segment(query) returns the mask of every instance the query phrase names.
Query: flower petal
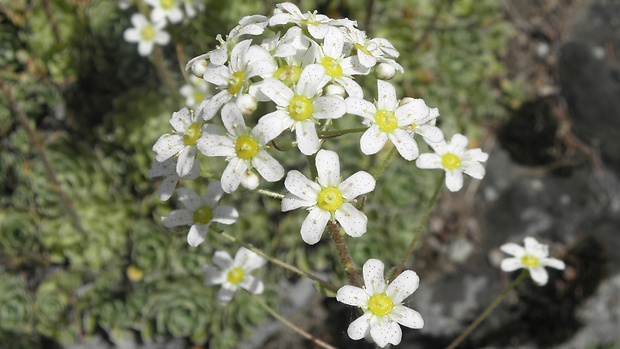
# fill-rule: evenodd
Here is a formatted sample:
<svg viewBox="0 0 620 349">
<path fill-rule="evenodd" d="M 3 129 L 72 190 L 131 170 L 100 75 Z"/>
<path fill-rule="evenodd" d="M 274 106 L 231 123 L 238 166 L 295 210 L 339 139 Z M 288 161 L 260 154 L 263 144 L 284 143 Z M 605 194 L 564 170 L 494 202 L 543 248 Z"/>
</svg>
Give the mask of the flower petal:
<svg viewBox="0 0 620 349">
<path fill-rule="evenodd" d="M 336 299 L 340 302 L 349 305 L 357 307 L 366 307 L 370 296 L 361 288 L 355 286 L 349 285 L 345 285 L 338 290 L 336 295 Z"/>
<path fill-rule="evenodd" d="M 313 103 L 313 107 L 314 111 L 312 115 L 315 119 L 334 119 L 342 117 L 347 111 L 347 106 L 344 100 L 341 99 L 341 97 L 331 96 L 322 96 L 315 99 Z"/>
<path fill-rule="evenodd" d="M 280 163 L 264 150 L 261 150 L 257 155 L 252 158 L 252 164 L 263 178 L 269 182 L 274 182 L 280 180 L 284 176 L 285 172 L 284 168 L 280 164 Z"/>
<path fill-rule="evenodd" d="M 282 200 L 281 204 L 281 208 L 282 212 L 286 212 L 292 210 L 303 207 L 308 207 L 312 206 L 316 204 L 316 200 L 306 200 L 299 197 L 291 193 L 287 193 Z"/>
<path fill-rule="evenodd" d="M 156 154 L 156 161 L 162 162 L 168 159 L 182 150 L 185 146 L 183 142 L 183 137 L 179 135 L 175 134 L 163 134 L 157 141 L 153 146 L 152 149 Z"/>
<path fill-rule="evenodd" d="M 450 191 L 455 192 L 461 189 L 463 185 L 463 179 L 462 172 L 459 170 L 450 170 L 446 171 L 446 177 L 445 181 L 447 187 Z"/>
<path fill-rule="evenodd" d="M 406 270 L 396 277 L 388 286 L 386 290 L 386 295 L 390 297 L 394 303 L 401 303 L 405 299 L 415 292 L 415 291 L 419 286 L 419 277 L 415 272 L 410 270 Z"/>
<path fill-rule="evenodd" d="M 394 345 L 398 345 L 402 338 L 402 331 L 399 325 L 395 321 L 389 320 L 389 318 L 384 317 L 375 323 L 371 323 L 370 334 L 372 338 L 378 346 L 383 348 L 389 343 Z"/>
<path fill-rule="evenodd" d="M 560 270 L 564 270 L 565 268 L 565 263 L 562 261 L 558 259 L 552 258 L 545 258 L 540 261 L 541 265 L 546 266 Z"/>
<path fill-rule="evenodd" d="M 219 201 L 223 194 L 223 190 L 221 186 L 221 182 L 216 180 L 212 180 L 209 184 L 205 193 L 201 201 L 206 205 L 212 208 L 216 206 L 217 202 Z"/>
<path fill-rule="evenodd" d="M 525 249 L 521 246 L 515 243 L 507 243 L 500 246 L 500 250 L 515 257 L 520 258 L 524 255 L 525 255 Z"/>
<path fill-rule="evenodd" d="M 317 243 L 320 239 L 330 218 L 330 213 L 317 208 L 310 210 L 308 215 L 302 224 L 301 231 L 302 239 L 308 244 L 313 245 Z"/>
<path fill-rule="evenodd" d="M 195 224 L 190 227 L 190 229 L 187 237 L 187 241 L 190 246 L 195 247 L 201 244 L 204 240 L 208 232 L 208 228 L 210 224 Z"/>
<path fill-rule="evenodd" d="M 347 113 L 360 116 L 366 118 L 364 119 L 369 119 L 374 120 L 374 116 L 377 111 L 375 105 L 363 99 L 359 98 L 350 97 L 345 100 L 347 107 Z"/>
<path fill-rule="evenodd" d="M 248 131 L 244 119 L 238 107 L 235 103 L 226 103 L 222 108 L 221 115 L 223 123 L 228 133 L 237 137 L 248 134 Z"/>
<path fill-rule="evenodd" d="M 261 294 L 264 290 L 264 286 L 262 282 L 253 276 L 251 275 L 245 275 L 244 279 L 242 281 L 239 285 L 241 287 L 253 294 Z"/>
<path fill-rule="evenodd" d="M 230 76 L 230 72 L 227 66 L 209 64 L 206 69 L 203 77 L 206 81 L 215 85 L 219 87 L 227 87 Z"/>
<path fill-rule="evenodd" d="M 190 211 L 192 212 L 202 206 L 202 201 L 200 197 L 192 190 L 187 188 L 179 188 L 177 191 L 179 201 Z"/>
<path fill-rule="evenodd" d="M 274 78 L 270 78 L 265 80 L 261 83 L 261 92 L 272 100 L 277 105 L 281 107 L 287 107 L 290 103 L 294 96 L 293 91 L 282 82 Z"/>
<path fill-rule="evenodd" d="M 307 66 L 303 69 L 295 89 L 296 94 L 309 98 L 313 98 L 319 91 L 324 79 L 325 73 L 325 69 L 320 65 L 316 64 L 312 64 Z"/>
<path fill-rule="evenodd" d="M 191 170 L 194 165 L 196 155 L 197 151 L 197 147 L 193 146 L 186 146 L 179 154 L 176 167 L 177 174 L 181 177 L 187 176 L 191 171 Z"/>
<path fill-rule="evenodd" d="M 537 285 L 542 286 L 548 283 L 548 274 L 544 267 L 540 266 L 539 267 L 531 268 L 529 269 L 530 275 L 533 280 Z"/>
<path fill-rule="evenodd" d="M 207 125 L 203 134 L 197 141 L 196 145 L 200 152 L 206 156 L 225 156 L 227 157 L 236 155 L 235 148 L 235 142 L 228 136 L 223 134 L 224 130 L 218 125 Z"/>
<path fill-rule="evenodd" d="M 224 171 L 221 178 L 222 187 L 225 192 L 229 194 L 235 191 L 238 187 L 245 172 L 248 168 L 247 161 L 236 157 L 231 159 L 228 165 Z"/>
<path fill-rule="evenodd" d="M 386 288 L 386 285 L 384 277 L 384 264 L 380 260 L 374 259 L 369 259 L 364 263 L 363 268 L 363 275 L 364 283 L 366 288 L 366 292 L 370 295 L 374 295 L 379 294 L 384 292 Z"/>
<path fill-rule="evenodd" d="M 406 327 L 414 329 L 421 329 L 424 325 L 424 321 L 421 315 L 416 311 L 407 307 L 403 306 L 396 306 L 393 311 L 390 315 L 393 320 Z"/>
<path fill-rule="evenodd" d="M 364 132 L 360 139 L 360 147 L 362 151 L 365 155 L 370 155 L 378 153 L 382 149 L 389 138 L 384 132 L 380 131 L 377 125 L 372 125 L 369 129 Z"/>
<path fill-rule="evenodd" d="M 309 120 L 306 120 L 295 123 L 296 138 L 296 142 L 297 140 L 299 150 L 305 155 L 311 155 L 315 153 L 319 150 L 320 146 L 320 141 L 317 134 L 314 122 Z"/>
<path fill-rule="evenodd" d="M 161 183 L 158 192 L 158 196 L 161 201 L 167 201 L 172 195 L 173 194 L 177 184 L 178 184 L 179 178 L 176 174 L 175 174 L 165 178 Z"/>
<path fill-rule="evenodd" d="M 215 267 L 214 266 L 204 265 L 202 269 L 205 274 L 205 279 L 204 284 L 207 286 L 211 286 L 221 284 L 226 280 L 226 275 L 220 270 L 219 270 Z"/>
<path fill-rule="evenodd" d="M 430 113 L 430 109 L 425 103 L 423 99 L 413 99 L 412 101 L 406 104 L 400 106 L 395 110 L 395 115 L 399 121 L 399 125 L 409 125 L 413 123 L 417 120 L 420 120 L 426 117 Z"/>
<path fill-rule="evenodd" d="M 440 128 L 432 125 L 425 124 L 423 125 L 418 125 L 415 130 L 416 133 L 422 136 L 427 143 L 436 143 L 444 140 L 444 135 Z"/>
<path fill-rule="evenodd" d="M 189 225 L 194 223 L 192 213 L 191 211 L 184 209 L 175 210 L 171 211 L 168 215 L 161 218 L 161 221 L 164 226 L 168 228 L 179 226 Z"/>
<path fill-rule="evenodd" d="M 213 209 L 213 216 L 212 221 L 228 225 L 235 223 L 239 216 L 238 212 L 235 207 L 227 206 L 218 206 Z"/>
<path fill-rule="evenodd" d="M 458 133 L 453 135 L 450 141 L 450 146 L 454 149 L 465 149 L 467 146 L 469 142 L 467 137 L 461 134 L 458 134 Z"/>
<path fill-rule="evenodd" d="M 397 103 L 398 103 L 396 95 L 396 91 L 394 87 L 391 83 L 381 80 L 377 80 L 378 91 L 378 95 L 377 108 L 381 110 L 394 111 L 397 107 Z"/>
<path fill-rule="evenodd" d="M 318 181 L 322 187 L 336 186 L 340 183 L 341 179 L 340 174 L 340 166 L 339 157 L 337 153 L 333 151 L 325 150 L 320 150 L 317 154 L 315 159 L 318 176 Z"/>
<path fill-rule="evenodd" d="M 237 290 L 237 287 L 232 287 L 225 284 L 219 289 L 217 296 L 218 301 L 221 305 L 225 305 L 232 300 L 233 297 Z"/>
<path fill-rule="evenodd" d="M 355 340 L 359 340 L 367 336 L 370 332 L 370 323 L 371 313 L 366 313 L 351 323 L 347 329 L 347 333 L 351 339 Z"/>
<path fill-rule="evenodd" d="M 241 268 L 247 273 L 259 268 L 260 268 L 266 264 L 266 260 L 254 252 L 242 247 L 237 252 L 235 256 L 234 263 Z"/>
<path fill-rule="evenodd" d="M 353 237 L 359 237 L 363 235 L 367 230 L 367 216 L 362 212 L 358 210 L 352 205 L 349 203 L 343 203 L 341 207 L 335 212 L 335 219 L 339 222 L 346 234 L 347 234 Z"/>
<path fill-rule="evenodd" d="M 338 189 L 340 190 L 343 197 L 347 200 L 352 200 L 360 195 L 368 193 L 374 190 L 376 184 L 376 180 L 368 173 L 364 171 L 358 171 L 349 177 L 344 181 L 338 185 Z"/>
<path fill-rule="evenodd" d="M 321 188 L 316 182 L 311 181 L 307 178 L 300 172 L 296 170 L 292 170 L 287 173 L 285 181 L 285 186 L 288 191 L 301 199 L 313 202 L 313 204 L 316 204 L 317 195 Z"/>
<path fill-rule="evenodd" d="M 223 251 L 216 251 L 214 254 L 212 259 L 214 264 L 218 266 L 221 270 L 227 270 L 231 268 L 234 262 L 232 258 L 227 252 Z"/>
<path fill-rule="evenodd" d="M 419 155 L 419 150 L 416 142 L 411 134 L 406 131 L 402 129 L 396 129 L 388 135 L 389 138 L 397 149 L 400 155 L 405 159 L 409 161 L 415 160 Z"/>
<path fill-rule="evenodd" d="M 485 169 L 483 165 L 477 162 L 466 162 L 463 166 L 463 172 L 468 175 L 472 177 L 477 179 L 481 179 L 484 177 L 485 173 Z"/>
<path fill-rule="evenodd" d="M 521 268 L 525 268 L 520 258 L 507 258 L 503 260 L 502 259 L 500 266 L 501 270 L 507 272 L 511 272 Z"/>
</svg>

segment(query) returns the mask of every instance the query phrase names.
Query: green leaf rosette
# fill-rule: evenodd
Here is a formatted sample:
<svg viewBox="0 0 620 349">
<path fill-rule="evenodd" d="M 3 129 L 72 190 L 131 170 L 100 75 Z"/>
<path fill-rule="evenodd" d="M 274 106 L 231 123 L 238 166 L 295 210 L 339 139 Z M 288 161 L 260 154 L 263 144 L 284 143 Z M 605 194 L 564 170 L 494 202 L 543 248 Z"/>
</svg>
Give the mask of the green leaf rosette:
<svg viewBox="0 0 620 349">
<path fill-rule="evenodd" d="M 68 309 L 69 295 L 59 287 L 55 281 L 51 280 L 41 284 L 36 291 L 35 296 L 35 305 L 36 327 L 39 332 L 50 337 L 58 337 L 65 327 L 66 323 L 66 313 Z"/>
<path fill-rule="evenodd" d="M 171 236 L 169 232 L 163 230 L 152 222 L 144 220 L 136 223 L 135 228 L 132 234 L 133 244 L 131 252 L 131 258 L 134 264 L 142 271 L 148 274 L 156 270 L 163 269 L 169 262 L 168 256 L 169 256 L 168 250 L 171 245 Z"/>
<path fill-rule="evenodd" d="M 21 278 L 6 274 L 0 273 L 0 332 L 7 331 L 23 333 L 28 333 L 32 332 L 33 316 L 32 308 L 33 304 L 25 283 Z"/>
</svg>

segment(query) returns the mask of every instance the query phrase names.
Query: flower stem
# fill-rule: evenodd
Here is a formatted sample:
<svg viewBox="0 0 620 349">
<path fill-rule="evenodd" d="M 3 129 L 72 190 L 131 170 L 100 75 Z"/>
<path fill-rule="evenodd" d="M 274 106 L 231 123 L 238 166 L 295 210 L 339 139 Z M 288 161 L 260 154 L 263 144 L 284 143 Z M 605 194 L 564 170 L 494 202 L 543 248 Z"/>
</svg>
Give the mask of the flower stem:
<svg viewBox="0 0 620 349">
<path fill-rule="evenodd" d="M 53 189 L 59 196 L 61 202 L 72 223 L 73 227 L 89 239 L 86 231 L 71 199 L 63 190 L 42 141 L 36 131 L 30 125 L 26 116 L 21 109 L 18 103 L 13 97 L 10 87 L 6 84 L 4 80 L 0 78 L 0 87 L 7 99 L 10 108 L 21 126 L 25 131 L 38 156 L 42 161 L 50 183 Z"/>
<path fill-rule="evenodd" d="M 470 325 L 467 329 L 460 334 L 458 338 L 457 338 L 449 345 L 444 349 L 454 349 L 467 337 L 477 328 L 480 324 L 499 304 L 512 289 L 513 289 L 529 274 L 528 269 L 524 269 L 520 275 L 494 300 Z"/>
<path fill-rule="evenodd" d="M 354 128 L 341 130 L 326 130 L 317 132 L 320 139 L 322 139 L 335 138 L 346 134 L 355 133 L 360 133 L 365 131 L 369 128 L 367 127 L 362 127 L 358 128 Z"/>
<path fill-rule="evenodd" d="M 439 193 L 443 185 L 445 177 L 445 172 L 443 172 L 438 182 L 431 198 L 427 206 L 423 216 L 417 227 L 407 248 L 405 253 L 393 275 L 394 278 L 401 273 L 408 258 L 413 252 L 417 241 L 420 235 L 428 220 L 432 209 L 435 203 Z"/>
<path fill-rule="evenodd" d="M 249 294 L 254 300 L 258 304 L 266 311 L 275 318 L 283 324 L 291 329 L 298 334 L 307 339 L 311 341 L 317 345 L 322 348 L 329 349 L 336 349 L 336 348 L 313 336 L 307 332 L 290 322 L 280 315 L 273 309 L 253 294 Z"/>
<path fill-rule="evenodd" d="M 258 194 L 259 194 L 281 200 L 284 198 L 284 195 L 279 193 L 264 189 L 257 189 Z"/>
<path fill-rule="evenodd" d="M 297 274 L 317 282 L 325 288 L 335 292 L 339 289 L 339 288 L 326 281 L 300 269 L 283 261 L 268 255 L 264 252 L 247 243 L 244 242 L 225 232 L 219 231 L 213 228 L 210 230 L 216 231 L 219 235 L 232 242 L 246 248 L 251 251 L 270 261 L 270 262 Z"/>
<path fill-rule="evenodd" d="M 338 254 L 343 265 L 348 278 L 351 284 L 360 288 L 362 284 L 358 269 L 355 265 L 353 261 L 343 235 L 337 222 L 331 219 L 328 223 L 328 228 L 330 235 L 336 246 Z"/>
<path fill-rule="evenodd" d="M 374 179 L 377 180 L 379 179 L 387 167 L 387 166 L 394 156 L 396 152 L 396 148 L 397 147 L 393 146 L 388 153 L 379 167 L 375 168 L 371 173 L 372 174 Z"/>
</svg>

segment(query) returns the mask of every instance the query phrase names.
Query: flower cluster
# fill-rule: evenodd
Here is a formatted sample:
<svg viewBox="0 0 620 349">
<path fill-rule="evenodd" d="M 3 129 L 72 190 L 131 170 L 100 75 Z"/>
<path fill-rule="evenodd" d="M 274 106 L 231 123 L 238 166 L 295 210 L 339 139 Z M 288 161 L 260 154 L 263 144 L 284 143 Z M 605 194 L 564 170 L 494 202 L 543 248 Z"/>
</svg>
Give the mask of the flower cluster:
<svg viewBox="0 0 620 349">
<path fill-rule="evenodd" d="M 145 3 L 150 6 L 150 15 L 148 18 L 142 13 L 134 13 L 131 18 L 132 28 L 125 29 L 124 36 L 125 41 L 132 43 L 138 43 L 138 51 L 141 56 L 148 56 L 152 51 L 155 44 L 163 46 L 170 42 L 170 34 L 164 30 L 168 22 L 175 24 L 181 22 L 185 15 L 190 18 L 195 16 L 197 11 L 203 11 L 205 7 L 201 0 L 144 0 Z M 127 0 L 119 2 L 121 9 L 128 9 L 132 4 Z M 184 11 L 180 9 L 183 6 Z"/>
<path fill-rule="evenodd" d="M 463 173 L 479 179 L 484 176 L 483 163 L 488 156 L 479 149 L 467 150 L 468 138 L 456 133 L 448 143 L 437 123 L 439 109 L 428 107 L 423 99 L 398 96 L 396 87 L 388 81 L 398 72 L 404 73 L 402 66 L 395 61 L 400 54 L 387 39 L 370 38 L 351 20 L 330 18 L 322 14 L 301 12 L 293 3 L 280 3 L 271 16 L 254 15 L 245 17 L 225 36 L 217 35 L 217 48 L 189 60 L 185 68 L 210 86 L 195 94 L 189 87 L 182 91 L 188 107 L 173 113 L 170 122 L 173 130 L 161 136 L 152 147 L 156 157 L 149 175 L 165 177 L 159 195 L 163 201 L 170 198 L 180 180 L 194 180 L 201 171 L 198 157 L 219 158 L 227 163 L 222 173 L 216 173 L 204 198 L 187 189 L 177 189 L 178 196 L 185 209 L 175 210 L 162 219 L 165 226 L 191 225 L 187 241 L 193 246 L 203 243 L 211 222 L 232 224 L 239 215 L 235 208 L 216 205 L 223 193 L 232 194 L 238 190 L 256 190 L 262 181 L 277 182 L 283 180 L 287 193 L 282 196 L 281 210 L 285 212 L 305 207 L 309 212 L 301 227 L 302 240 L 311 245 L 318 243 L 328 223 L 337 224 L 351 237 L 362 237 L 367 231 L 367 219 L 356 198 L 374 191 L 377 179 L 365 171 L 357 171 L 344 180 L 340 172 L 340 158 L 337 152 L 324 148 L 328 138 L 362 131 L 359 147 L 364 155 L 370 156 L 392 146 L 404 160 L 414 163 L 420 168 L 437 168 L 446 170 L 446 184 L 449 190 L 458 191 L 463 185 Z M 413 271 L 404 272 L 389 286 L 383 281 L 383 263 L 370 259 L 364 266 L 366 290 L 346 287 L 339 292 L 339 300 L 362 308 L 366 314 L 351 325 L 349 335 L 356 340 L 368 335 L 380 346 L 400 343 L 401 333 L 397 323 L 413 328 L 422 328 L 423 321 L 419 314 L 401 305 L 402 301 L 418 287 L 418 277 Z M 242 277 L 259 264 L 243 266 L 220 253 L 213 261 L 224 271 L 215 273 L 211 267 L 207 268 L 208 282 L 224 284 L 220 302 L 227 302 L 238 285 L 254 292 L 262 289 L 262 284 L 250 287 Z M 272 154 L 277 151 L 292 153 L 297 151 L 309 159 L 310 177 L 295 169 L 287 171 Z M 369 101 L 357 79 L 362 76 L 376 79 L 378 95 Z M 178 21 L 179 11 L 154 6 L 152 20 Z M 337 129 L 344 117 L 360 124 L 355 131 Z M 420 141 L 425 142 L 435 153 L 420 154 Z M 142 29 L 134 29 L 128 36 L 138 38 Z"/>
</svg>

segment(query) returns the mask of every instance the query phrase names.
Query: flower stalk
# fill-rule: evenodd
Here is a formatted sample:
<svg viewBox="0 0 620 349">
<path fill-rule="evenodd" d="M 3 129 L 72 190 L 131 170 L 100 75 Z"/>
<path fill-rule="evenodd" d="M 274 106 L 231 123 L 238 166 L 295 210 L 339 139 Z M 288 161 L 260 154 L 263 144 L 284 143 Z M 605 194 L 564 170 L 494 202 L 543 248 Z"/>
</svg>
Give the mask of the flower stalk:
<svg viewBox="0 0 620 349">
<path fill-rule="evenodd" d="M 350 282 L 353 286 L 361 287 L 362 286 L 359 269 L 355 265 L 353 261 L 343 235 L 337 222 L 333 220 L 328 222 L 328 228 L 330 235 L 336 246 L 337 251 L 348 278 Z"/>
</svg>

